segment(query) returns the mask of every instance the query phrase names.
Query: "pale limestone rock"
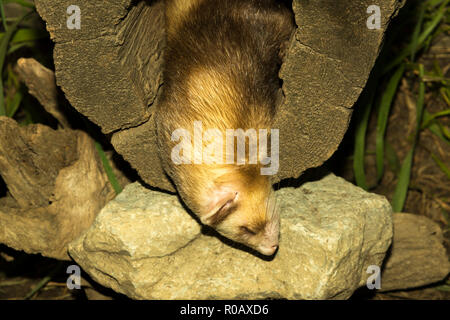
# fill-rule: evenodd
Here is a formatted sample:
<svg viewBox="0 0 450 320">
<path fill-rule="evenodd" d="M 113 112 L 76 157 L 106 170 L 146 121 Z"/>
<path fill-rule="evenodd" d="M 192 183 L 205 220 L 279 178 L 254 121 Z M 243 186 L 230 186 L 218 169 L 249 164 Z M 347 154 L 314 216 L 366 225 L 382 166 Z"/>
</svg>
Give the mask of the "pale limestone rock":
<svg viewBox="0 0 450 320">
<path fill-rule="evenodd" d="M 123 192 L 103 209 L 90 229 L 70 245 L 69 252 L 76 262 L 95 280 L 104 285 L 135 299 L 253 299 L 276 298 L 301 299 L 346 299 L 359 287 L 365 284 L 369 275 L 366 271 L 369 265 L 381 265 L 392 238 L 392 213 L 390 205 L 384 197 L 368 193 L 333 175 L 329 175 L 321 180 L 307 183 L 298 188 L 285 188 L 276 192 L 281 209 L 281 232 L 280 247 L 274 259 L 266 259 L 247 250 L 242 250 L 209 232 L 202 232 L 198 223 L 180 205 L 176 196 L 148 190 L 136 183 L 127 186 Z"/>
</svg>

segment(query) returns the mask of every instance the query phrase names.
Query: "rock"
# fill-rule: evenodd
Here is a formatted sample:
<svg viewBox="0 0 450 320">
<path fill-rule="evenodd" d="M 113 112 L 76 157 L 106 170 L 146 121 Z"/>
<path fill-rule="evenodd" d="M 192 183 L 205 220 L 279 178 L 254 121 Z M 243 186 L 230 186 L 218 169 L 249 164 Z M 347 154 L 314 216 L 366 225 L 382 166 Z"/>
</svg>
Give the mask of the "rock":
<svg viewBox="0 0 450 320">
<path fill-rule="evenodd" d="M 443 245 L 443 235 L 440 227 L 433 221 L 423 216 L 405 213 L 397 213 L 393 215 L 394 227 L 394 234 L 393 243 L 382 272 L 381 281 L 381 287 L 380 291 L 387 291 L 411 288 L 427 285 L 444 279 L 450 273 L 450 263 L 445 249 Z"/>
<path fill-rule="evenodd" d="M 146 189 L 137 183 L 131 184 L 102 210 L 91 227 L 79 238 L 69 245 L 69 254 L 93 279 L 101 284 L 135 299 L 254 299 L 277 298 L 300 299 L 348 299 L 356 289 L 365 284 L 368 276 L 366 270 L 369 265 L 381 265 L 392 238 L 392 224 L 391 207 L 384 197 L 368 193 L 333 175 L 328 175 L 320 180 L 306 183 L 299 188 L 285 188 L 276 192 L 281 209 L 281 231 L 280 248 L 273 259 L 268 259 L 201 228 L 197 221 L 184 211 L 176 196 Z"/>
</svg>

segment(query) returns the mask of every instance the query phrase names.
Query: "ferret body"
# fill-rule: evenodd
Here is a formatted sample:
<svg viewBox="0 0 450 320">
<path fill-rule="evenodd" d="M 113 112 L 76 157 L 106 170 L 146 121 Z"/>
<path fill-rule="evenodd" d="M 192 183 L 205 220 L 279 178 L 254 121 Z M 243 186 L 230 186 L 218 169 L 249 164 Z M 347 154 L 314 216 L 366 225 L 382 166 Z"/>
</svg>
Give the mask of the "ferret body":
<svg viewBox="0 0 450 320">
<path fill-rule="evenodd" d="M 174 137 L 174 132 L 181 127 L 195 136 L 194 122 L 202 124 L 202 130 L 212 129 L 224 136 L 227 129 L 271 129 L 279 87 L 278 71 L 281 63 L 281 47 L 289 38 L 293 29 L 293 19 L 289 10 L 274 0 L 167 0 L 166 7 L 167 46 L 166 50 L 163 94 L 156 113 L 157 136 L 160 156 L 164 169 L 175 185 L 180 196 L 187 206 L 200 218 L 201 222 L 214 228 L 225 237 L 244 244 L 266 255 L 272 255 L 278 247 L 279 231 L 279 215 L 275 203 L 270 176 L 261 175 L 261 162 L 242 165 L 210 162 L 203 152 L 203 163 L 174 164 L 173 149 L 180 144 Z M 207 142 L 202 140 L 203 147 L 207 147 Z M 227 149 L 224 145 L 224 158 Z"/>
</svg>

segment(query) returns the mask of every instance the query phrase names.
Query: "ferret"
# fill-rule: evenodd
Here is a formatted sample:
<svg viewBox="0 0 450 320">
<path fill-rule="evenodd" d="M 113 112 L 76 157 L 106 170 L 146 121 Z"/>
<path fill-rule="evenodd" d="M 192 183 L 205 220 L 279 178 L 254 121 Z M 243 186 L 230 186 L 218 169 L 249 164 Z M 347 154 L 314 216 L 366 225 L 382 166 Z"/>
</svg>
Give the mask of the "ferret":
<svg viewBox="0 0 450 320">
<path fill-rule="evenodd" d="M 164 170 L 174 183 L 181 198 L 202 223 L 211 227 L 227 238 L 245 245 L 267 256 L 273 255 L 278 248 L 280 219 L 275 200 L 270 176 L 261 174 L 262 162 L 241 164 L 209 161 L 208 156 L 204 157 L 202 163 L 175 163 L 173 156 L 174 149 L 179 143 L 173 133 L 182 127 L 194 136 L 194 123 L 201 123 L 203 131 L 213 129 L 224 135 L 227 129 L 270 129 L 273 123 L 280 86 L 278 75 L 285 44 L 289 39 L 294 28 L 292 12 L 278 0 L 166 0 L 165 5 L 167 44 L 165 51 L 162 95 L 155 113 L 156 131 L 159 154 Z M 193 140 L 183 141 L 184 153 L 195 152 L 187 146 Z M 228 150 L 223 146 L 224 158 Z M 202 140 L 203 148 L 208 143 Z M 247 153 L 244 159 L 249 160 Z"/>
</svg>

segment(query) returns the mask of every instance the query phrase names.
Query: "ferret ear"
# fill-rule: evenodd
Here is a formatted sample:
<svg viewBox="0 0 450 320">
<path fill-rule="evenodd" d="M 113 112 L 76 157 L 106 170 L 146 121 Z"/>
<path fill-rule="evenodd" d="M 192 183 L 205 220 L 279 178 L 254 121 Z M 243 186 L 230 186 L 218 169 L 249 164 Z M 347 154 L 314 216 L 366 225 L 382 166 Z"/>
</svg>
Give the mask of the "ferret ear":
<svg viewBox="0 0 450 320">
<path fill-rule="evenodd" d="M 239 196 L 239 192 L 225 186 L 215 187 L 209 194 L 209 197 L 207 207 L 207 214 L 201 217 L 202 223 L 212 226 L 216 226 L 221 222 L 236 208 L 237 204 L 237 200 Z"/>
</svg>

